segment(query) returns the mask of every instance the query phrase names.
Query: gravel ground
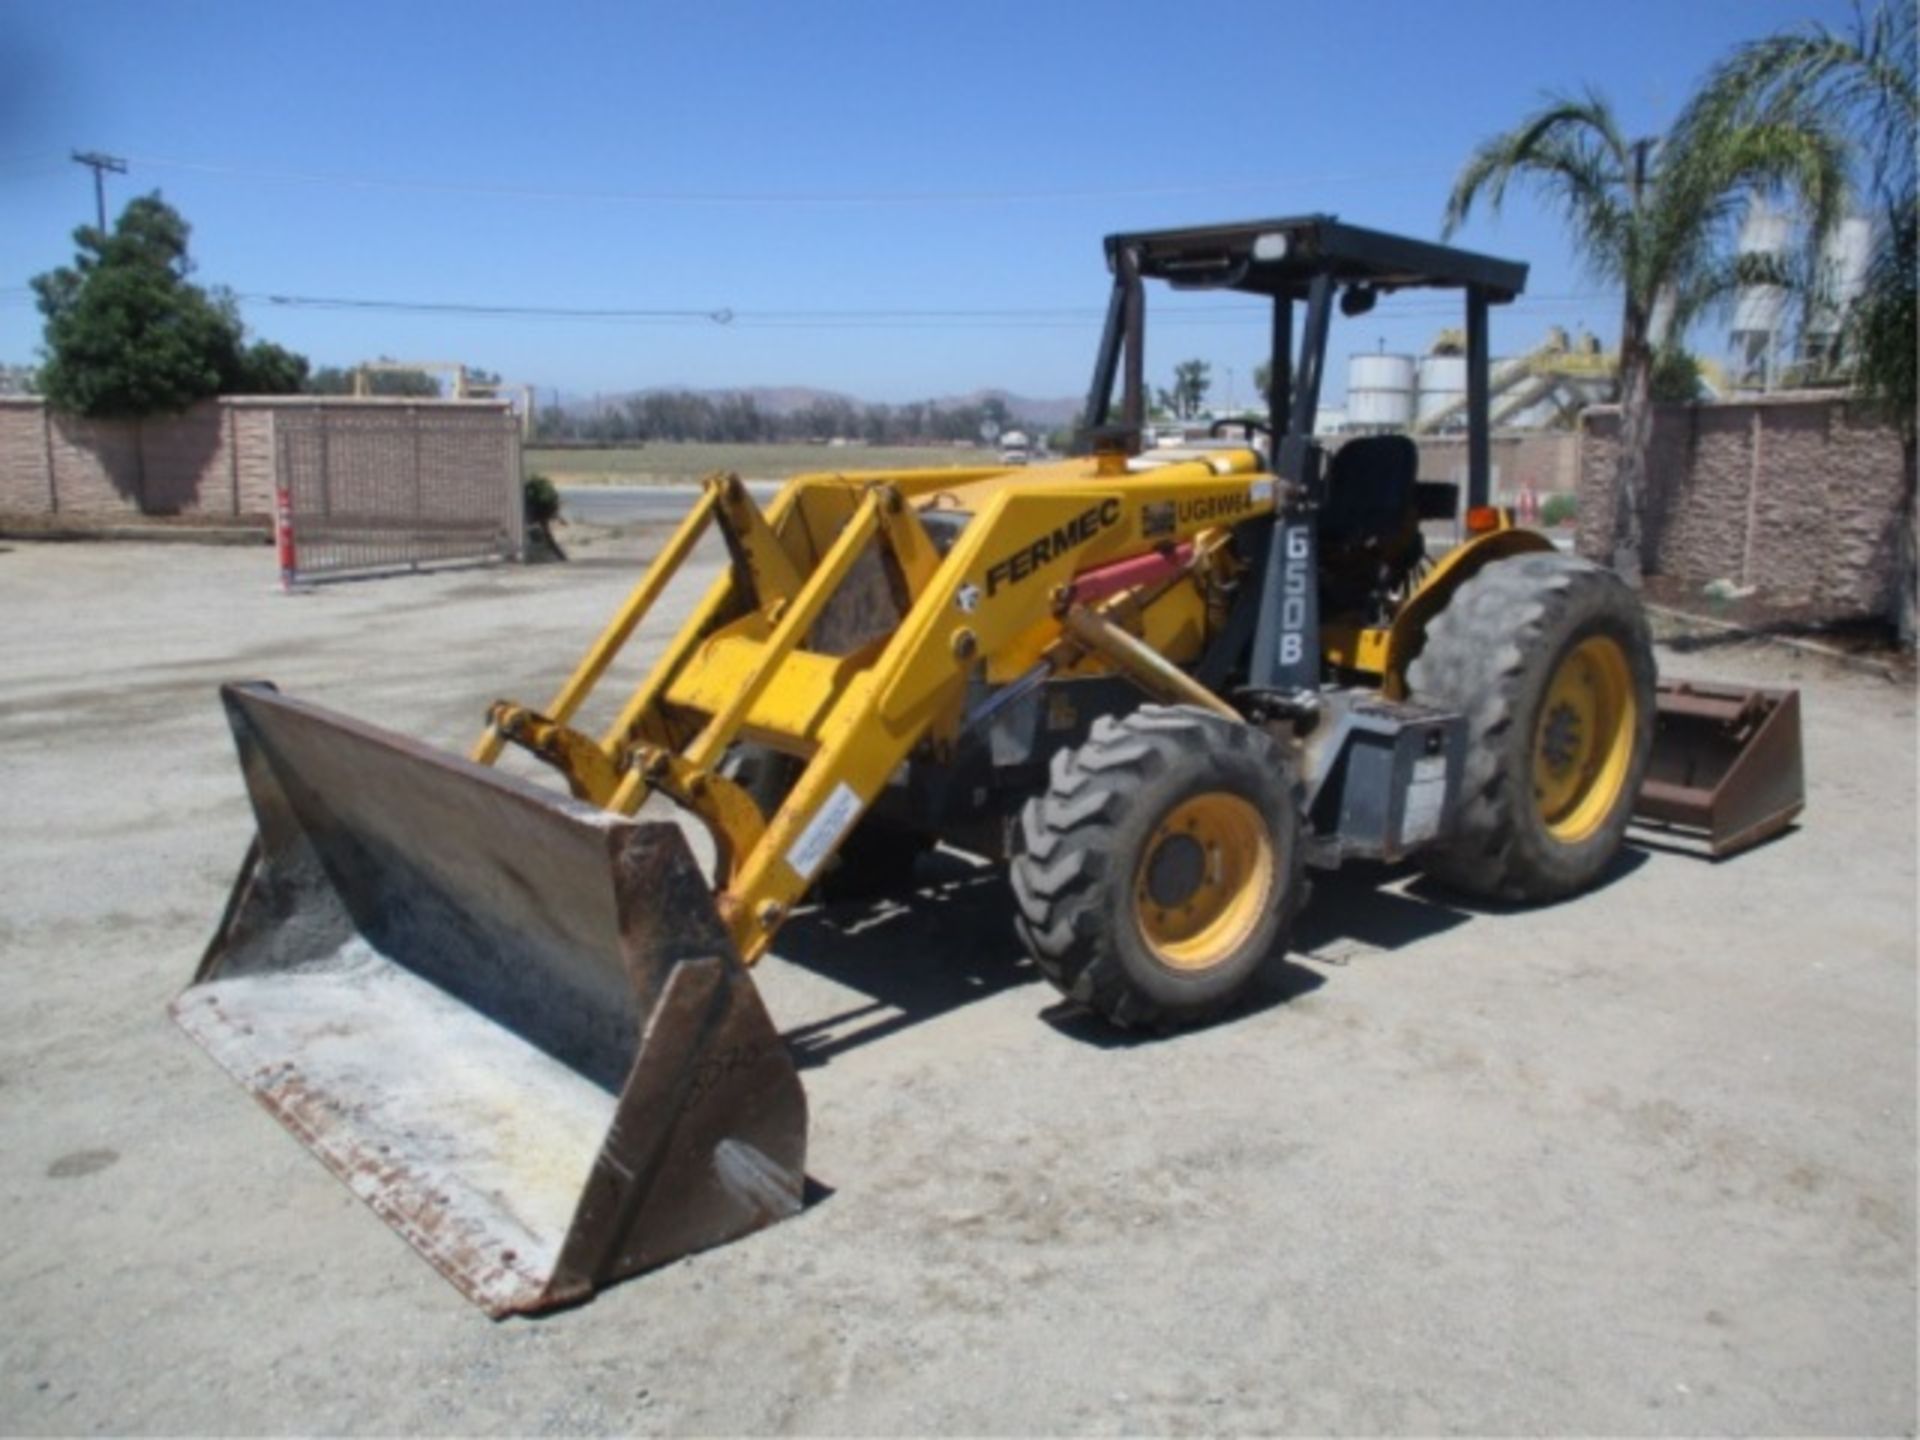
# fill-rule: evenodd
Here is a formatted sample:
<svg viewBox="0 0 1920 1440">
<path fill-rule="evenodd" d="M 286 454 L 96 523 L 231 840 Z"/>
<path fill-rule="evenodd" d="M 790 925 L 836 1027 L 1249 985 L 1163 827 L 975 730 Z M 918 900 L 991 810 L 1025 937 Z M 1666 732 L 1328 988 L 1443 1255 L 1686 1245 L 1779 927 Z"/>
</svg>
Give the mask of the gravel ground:
<svg viewBox="0 0 1920 1440">
<path fill-rule="evenodd" d="M 446 746 L 462 746 L 496 694 L 541 701 L 631 577 L 621 546 L 570 538 L 581 563 L 349 583 L 282 597 L 266 552 L 133 545 L 17 546 L 0 554 L 8 637 L 0 677 L 0 875 L 0 1222 L 11 1239 L 0 1251 L 0 1430 L 11 1432 L 1596 1432 L 1911 1433 L 1915 1425 L 1915 718 L 1913 689 L 1764 646 L 1712 647 L 1662 662 L 1707 677 L 1742 676 L 1805 687 L 1810 804 L 1803 829 L 1727 864 L 1636 846 L 1604 889 L 1548 911 L 1474 915 L 1404 874 L 1347 874 L 1319 885 L 1288 973 L 1253 1010 L 1199 1034 L 1130 1045 L 1073 1020 L 1017 953 L 998 876 L 941 855 L 911 904 L 798 918 L 758 977 L 803 1066 L 814 1115 L 810 1169 L 824 1196 L 801 1217 L 538 1322 L 489 1323 L 309 1158 L 164 1017 L 213 926 L 251 826 L 212 686 L 251 676 Z"/>
</svg>

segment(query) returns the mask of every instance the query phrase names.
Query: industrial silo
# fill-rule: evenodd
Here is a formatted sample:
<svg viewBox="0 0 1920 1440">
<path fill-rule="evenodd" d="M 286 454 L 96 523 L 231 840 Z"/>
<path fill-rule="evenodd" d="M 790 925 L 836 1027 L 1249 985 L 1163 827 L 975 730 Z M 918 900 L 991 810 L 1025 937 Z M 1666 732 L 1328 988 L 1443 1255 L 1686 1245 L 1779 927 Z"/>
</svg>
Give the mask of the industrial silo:
<svg viewBox="0 0 1920 1440">
<path fill-rule="evenodd" d="M 1415 365 L 1412 357 L 1404 354 L 1368 353 L 1351 355 L 1349 362 L 1346 406 L 1348 427 L 1358 431 L 1403 430 L 1410 425 L 1413 417 L 1415 386 Z"/>
<path fill-rule="evenodd" d="M 1425 427 L 1439 420 L 1443 427 L 1464 424 L 1467 381 L 1466 359 L 1463 355 L 1434 353 L 1422 356 L 1417 365 L 1418 391 L 1416 413 L 1419 424 Z"/>
<path fill-rule="evenodd" d="M 1731 338 L 1736 379 L 1770 388 L 1777 376 L 1779 343 L 1787 312 L 1788 291 L 1781 285 L 1749 283 L 1736 292 Z M 1750 205 L 1737 242 L 1738 254 L 1744 261 L 1784 268 L 1792 233 L 1791 218 L 1756 199 Z"/>
<path fill-rule="evenodd" d="M 1806 347 L 1812 357 L 1833 357 L 1849 309 L 1864 291 L 1871 258 L 1872 228 L 1869 220 L 1856 216 L 1841 221 L 1823 243 L 1818 288 L 1809 311 L 1806 328 Z"/>
</svg>

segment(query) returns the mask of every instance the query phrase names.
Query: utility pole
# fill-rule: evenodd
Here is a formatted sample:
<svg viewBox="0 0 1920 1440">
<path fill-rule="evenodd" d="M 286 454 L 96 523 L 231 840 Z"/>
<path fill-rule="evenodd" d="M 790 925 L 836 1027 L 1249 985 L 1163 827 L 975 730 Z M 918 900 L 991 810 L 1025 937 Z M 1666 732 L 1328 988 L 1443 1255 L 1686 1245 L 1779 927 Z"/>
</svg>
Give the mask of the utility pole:
<svg viewBox="0 0 1920 1440">
<path fill-rule="evenodd" d="M 97 224 L 100 231 L 105 233 L 107 226 L 104 186 L 104 173 L 126 174 L 128 169 L 127 160 L 95 151 L 82 152 L 72 151 L 71 158 L 74 162 L 92 169 L 96 196 Z"/>
<path fill-rule="evenodd" d="M 1657 143 L 1655 138 L 1642 138 L 1632 143 L 1633 169 L 1631 192 L 1634 208 L 1638 209 L 1647 178 L 1650 156 Z"/>
</svg>

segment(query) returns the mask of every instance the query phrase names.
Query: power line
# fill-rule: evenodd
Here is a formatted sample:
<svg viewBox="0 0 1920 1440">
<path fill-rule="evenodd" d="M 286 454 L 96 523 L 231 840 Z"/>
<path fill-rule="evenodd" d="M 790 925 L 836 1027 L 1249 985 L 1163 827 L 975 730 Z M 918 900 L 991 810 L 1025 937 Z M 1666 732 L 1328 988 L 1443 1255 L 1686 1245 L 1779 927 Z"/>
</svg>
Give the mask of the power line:
<svg viewBox="0 0 1920 1440">
<path fill-rule="evenodd" d="M 507 305 L 473 302 L 402 301 L 344 297 L 267 294 L 245 294 L 240 299 L 290 308 L 391 311 L 428 314 L 461 314 L 571 319 L 659 320 L 695 320 L 724 325 L 734 320 L 734 312 L 724 307 L 709 309 L 627 309 L 600 307 L 559 307 Z"/>
<path fill-rule="evenodd" d="M 1091 332 L 1104 323 L 1098 319 L 1071 320 L 899 321 L 871 320 L 758 321 L 748 316 L 737 317 L 733 328 L 743 330 L 912 331 L 993 330 L 997 331 L 1048 330 Z M 1235 316 L 1161 316 L 1154 321 L 1156 328 L 1168 330 L 1201 328 L 1240 329 L 1252 334 L 1265 334 L 1271 318 L 1260 312 Z M 1581 318 L 1586 307 L 1566 305 L 1521 311 L 1523 317 L 1538 320 Z M 1458 309 L 1401 312 L 1393 318 L 1411 321 L 1442 322 L 1459 317 Z"/>
<path fill-rule="evenodd" d="M 1105 308 L 1089 306 L 1044 307 L 856 308 L 764 309 L 525 305 L 243 292 L 240 300 L 279 308 L 623 324 L 722 326 L 744 329 L 1087 329 L 1104 323 Z M 1158 312 L 1158 324 L 1183 327 L 1267 324 L 1268 307 L 1249 301 L 1167 307 Z M 1526 315 L 1565 314 L 1607 298 L 1598 294 L 1566 293 L 1522 297 L 1502 310 Z M 1459 307 L 1440 298 L 1420 296 L 1397 302 L 1378 313 L 1381 319 L 1432 319 L 1456 316 Z"/>
<path fill-rule="evenodd" d="M 456 181 L 251 166 L 160 156 L 133 156 L 143 166 L 212 176 L 339 187 L 549 201 L 561 200 L 671 206 L 872 207 L 943 205 L 1008 205 L 1100 200 L 1171 198 L 1328 185 L 1378 179 L 1398 179 L 1442 174 L 1441 167 L 1351 172 L 1313 176 L 1261 177 L 1160 185 L 1101 187 L 1058 187 L 1026 190 L 776 191 L 624 190 L 558 187 L 533 184 Z"/>
</svg>

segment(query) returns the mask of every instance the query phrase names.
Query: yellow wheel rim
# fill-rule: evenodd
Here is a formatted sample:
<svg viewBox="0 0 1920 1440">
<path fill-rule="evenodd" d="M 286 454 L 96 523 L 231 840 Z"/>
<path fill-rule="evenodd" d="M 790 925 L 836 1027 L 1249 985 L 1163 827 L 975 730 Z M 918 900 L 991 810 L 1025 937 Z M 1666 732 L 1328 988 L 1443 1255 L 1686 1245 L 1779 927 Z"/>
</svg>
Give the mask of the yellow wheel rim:
<svg viewBox="0 0 1920 1440">
<path fill-rule="evenodd" d="M 1174 970 L 1203 971 L 1232 957 L 1254 932 L 1271 903 L 1276 871 L 1273 845 L 1266 821 L 1254 805 L 1237 795 L 1212 791 L 1181 802 L 1162 819 L 1145 848 L 1134 878 L 1135 909 L 1140 931 L 1156 958 Z"/>
<path fill-rule="evenodd" d="M 1533 785 L 1538 814 L 1552 838 L 1564 843 L 1578 843 L 1598 832 L 1613 813 L 1624 791 L 1631 764 L 1637 724 L 1637 703 L 1626 653 L 1615 639 L 1594 635 L 1567 651 L 1554 672 L 1536 722 L 1533 751 Z"/>
</svg>

